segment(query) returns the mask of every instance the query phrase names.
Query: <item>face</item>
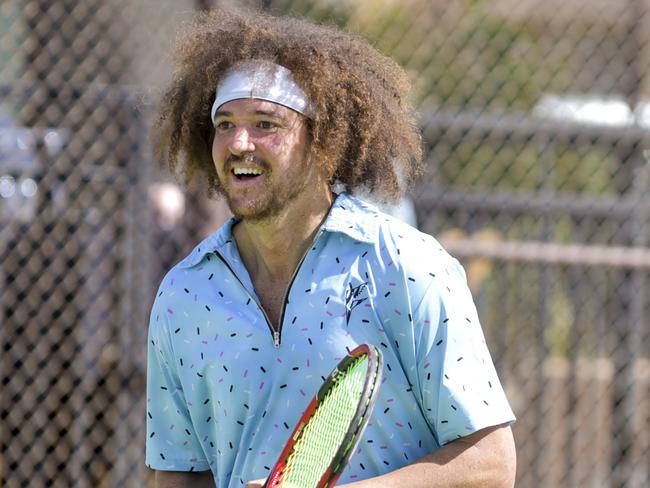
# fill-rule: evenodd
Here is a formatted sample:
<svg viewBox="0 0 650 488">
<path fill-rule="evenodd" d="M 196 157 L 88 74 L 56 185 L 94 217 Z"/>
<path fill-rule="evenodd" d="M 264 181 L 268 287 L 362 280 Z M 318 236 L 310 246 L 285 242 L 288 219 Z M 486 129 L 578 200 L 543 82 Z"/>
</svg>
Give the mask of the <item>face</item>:
<svg viewBox="0 0 650 488">
<path fill-rule="evenodd" d="M 309 195 L 309 191 L 321 180 L 316 167 L 307 161 L 308 146 L 308 136 L 305 117 L 289 108 L 270 102 L 252 99 L 232 100 L 221 106 L 215 115 L 215 133 L 212 149 L 212 154 L 218 177 L 228 204 L 233 214 L 245 220 L 262 220 L 275 216 L 290 204 Z"/>
</svg>

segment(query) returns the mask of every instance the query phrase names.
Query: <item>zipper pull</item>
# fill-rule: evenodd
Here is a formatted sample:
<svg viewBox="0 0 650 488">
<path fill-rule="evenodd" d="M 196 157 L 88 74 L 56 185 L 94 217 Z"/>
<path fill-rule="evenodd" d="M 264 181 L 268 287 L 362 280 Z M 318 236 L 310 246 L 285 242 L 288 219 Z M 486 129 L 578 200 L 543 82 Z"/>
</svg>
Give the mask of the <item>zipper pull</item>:
<svg viewBox="0 0 650 488">
<path fill-rule="evenodd" d="M 280 335 L 279 331 L 275 331 L 274 329 L 273 334 L 274 347 L 279 348 L 280 344 Z"/>
</svg>

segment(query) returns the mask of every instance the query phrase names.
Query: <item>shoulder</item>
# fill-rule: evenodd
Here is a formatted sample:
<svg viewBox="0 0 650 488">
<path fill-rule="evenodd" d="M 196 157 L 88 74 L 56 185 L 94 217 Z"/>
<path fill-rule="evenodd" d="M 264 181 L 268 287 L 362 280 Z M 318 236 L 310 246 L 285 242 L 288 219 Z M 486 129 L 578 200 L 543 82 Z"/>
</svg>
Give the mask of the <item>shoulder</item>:
<svg viewBox="0 0 650 488">
<path fill-rule="evenodd" d="M 382 211 L 375 206 L 357 197 L 347 196 L 343 203 L 352 215 L 350 228 L 359 227 L 359 239 L 364 238 L 370 247 L 369 255 L 375 276 L 382 275 L 382 280 L 392 283 L 405 285 L 402 289 L 410 296 L 410 300 L 419 301 L 431 287 L 444 289 L 449 283 L 465 283 L 465 273 L 459 262 L 445 250 L 438 240 L 403 221 Z M 354 237 L 353 232 L 348 232 L 349 236 Z"/>
</svg>

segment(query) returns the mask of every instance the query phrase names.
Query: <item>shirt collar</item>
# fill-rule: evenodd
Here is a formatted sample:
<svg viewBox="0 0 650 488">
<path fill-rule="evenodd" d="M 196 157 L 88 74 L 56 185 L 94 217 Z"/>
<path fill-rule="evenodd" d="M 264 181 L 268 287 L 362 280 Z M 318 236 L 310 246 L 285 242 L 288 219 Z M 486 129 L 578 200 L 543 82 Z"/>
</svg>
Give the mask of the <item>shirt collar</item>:
<svg viewBox="0 0 650 488">
<path fill-rule="evenodd" d="M 366 243 L 374 243 L 377 230 L 376 221 L 380 214 L 379 210 L 373 205 L 346 193 L 341 193 L 337 197 L 329 213 L 322 226 L 322 230 L 333 233 L 340 232 L 355 240 Z M 189 255 L 177 264 L 179 268 L 189 268 L 201 262 L 207 254 L 217 252 L 223 247 L 233 243 L 232 228 L 239 220 L 233 216 L 220 229 L 199 243 Z"/>
</svg>

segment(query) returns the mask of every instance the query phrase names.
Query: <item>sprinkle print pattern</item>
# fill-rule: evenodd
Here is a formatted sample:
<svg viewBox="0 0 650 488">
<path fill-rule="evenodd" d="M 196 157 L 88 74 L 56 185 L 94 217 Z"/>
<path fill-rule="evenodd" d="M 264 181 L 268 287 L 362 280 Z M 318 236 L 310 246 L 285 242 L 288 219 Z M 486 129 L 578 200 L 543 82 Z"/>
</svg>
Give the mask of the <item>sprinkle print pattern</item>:
<svg viewBox="0 0 650 488">
<path fill-rule="evenodd" d="M 249 480 L 267 477 L 294 426 L 324 378 L 347 352 L 365 341 L 380 347 L 384 356 L 384 377 L 370 424 L 340 483 L 372 477 L 404 466 L 452 440 L 485 427 L 514 420 L 489 355 L 462 268 L 430 237 L 385 215 L 358 199 L 341 193 L 289 289 L 278 347 L 231 238 L 232 220 L 201 244 L 163 279 L 152 310 L 149 328 L 147 398 L 147 463 L 152 469 L 186 471 L 212 470 L 217 487 L 241 487 Z"/>
</svg>

